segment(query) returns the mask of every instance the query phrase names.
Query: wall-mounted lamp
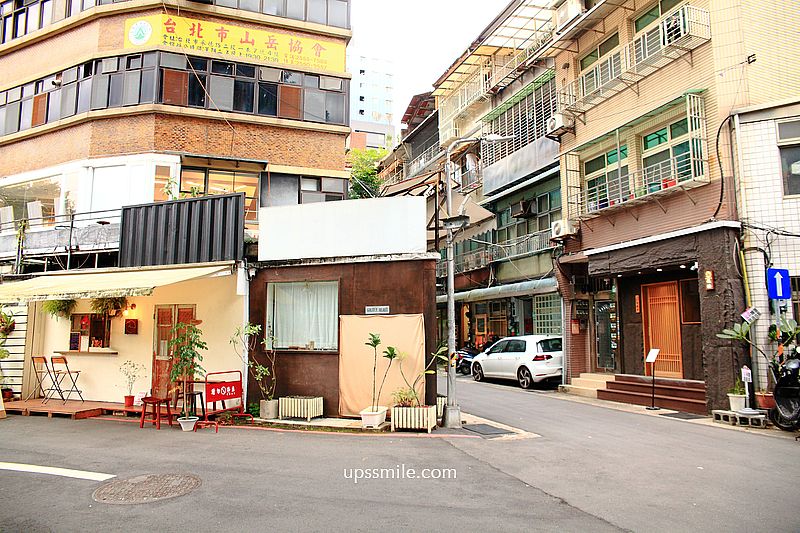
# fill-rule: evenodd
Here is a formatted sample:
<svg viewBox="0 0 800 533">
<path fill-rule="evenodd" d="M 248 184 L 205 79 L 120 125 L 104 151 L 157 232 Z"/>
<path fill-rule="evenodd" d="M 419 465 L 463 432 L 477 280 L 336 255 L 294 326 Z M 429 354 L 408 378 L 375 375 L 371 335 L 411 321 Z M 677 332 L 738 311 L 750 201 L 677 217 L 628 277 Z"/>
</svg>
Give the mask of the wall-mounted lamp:
<svg viewBox="0 0 800 533">
<path fill-rule="evenodd" d="M 136 307 L 136 303 L 131 303 L 124 309 L 122 313 L 123 317 L 127 317 L 132 313 L 130 312 L 135 311 Z"/>
</svg>

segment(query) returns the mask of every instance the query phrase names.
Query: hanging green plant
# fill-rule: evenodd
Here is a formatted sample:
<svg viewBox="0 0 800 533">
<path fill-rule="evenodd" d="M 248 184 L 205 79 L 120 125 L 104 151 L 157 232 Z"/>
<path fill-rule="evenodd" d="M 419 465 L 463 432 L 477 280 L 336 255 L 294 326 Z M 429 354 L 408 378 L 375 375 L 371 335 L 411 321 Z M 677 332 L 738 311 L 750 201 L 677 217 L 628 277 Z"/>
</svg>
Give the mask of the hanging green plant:
<svg viewBox="0 0 800 533">
<path fill-rule="evenodd" d="M 115 317 L 121 315 L 128 305 L 126 297 L 110 297 L 106 298 L 94 298 L 91 302 L 91 308 L 93 312 L 110 317 Z"/>
<path fill-rule="evenodd" d="M 47 313 L 56 318 L 69 318 L 77 304 L 76 300 L 72 299 L 66 300 L 48 300 L 43 303 L 43 310 Z"/>
<path fill-rule="evenodd" d="M 0 337 L 8 337 L 15 329 L 15 322 L 13 313 L 9 312 L 6 312 L 4 306 L 0 303 Z"/>
</svg>

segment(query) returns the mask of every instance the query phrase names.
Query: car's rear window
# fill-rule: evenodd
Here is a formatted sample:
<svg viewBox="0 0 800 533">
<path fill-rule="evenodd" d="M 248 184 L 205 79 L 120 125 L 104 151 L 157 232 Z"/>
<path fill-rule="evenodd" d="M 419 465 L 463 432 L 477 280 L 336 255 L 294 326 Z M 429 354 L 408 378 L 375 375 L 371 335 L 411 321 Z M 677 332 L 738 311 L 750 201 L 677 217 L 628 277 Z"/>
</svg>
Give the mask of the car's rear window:
<svg viewBox="0 0 800 533">
<path fill-rule="evenodd" d="M 539 342 L 539 345 L 542 352 L 556 352 L 562 350 L 562 339 L 558 338 L 554 338 L 552 339 L 546 339 Z"/>
</svg>

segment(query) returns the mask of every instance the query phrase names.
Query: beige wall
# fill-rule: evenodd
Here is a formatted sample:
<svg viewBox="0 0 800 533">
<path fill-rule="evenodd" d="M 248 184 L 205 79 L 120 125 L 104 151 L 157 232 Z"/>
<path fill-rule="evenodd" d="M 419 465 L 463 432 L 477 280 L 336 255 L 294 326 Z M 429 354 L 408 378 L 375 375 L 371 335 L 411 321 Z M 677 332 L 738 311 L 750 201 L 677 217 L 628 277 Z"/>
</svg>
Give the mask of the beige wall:
<svg viewBox="0 0 800 533">
<path fill-rule="evenodd" d="M 719 198 L 719 162 L 715 147 L 717 130 L 734 108 L 796 94 L 800 69 L 787 67 L 786 59 L 797 65 L 797 55 L 781 52 L 795 49 L 793 41 L 800 16 L 796 1 L 779 1 L 767 8 L 754 0 L 691 0 L 690 5 L 710 11 L 711 39 L 684 56 L 675 59 L 628 88 L 590 109 L 576 124 L 574 134 L 565 134 L 561 139 L 561 151 L 567 152 L 605 135 L 693 89 L 704 89 L 703 98 L 705 107 L 707 155 L 710 184 L 683 194 L 678 191 L 656 203 L 652 200 L 634 208 L 622 209 L 581 224 L 581 236 L 584 250 L 693 226 L 708 220 L 715 211 Z M 562 52 L 555 58 L 557 86 L 561 89 L 579 76 L 579 59 L 616 31 L 619 32 L 621 47 L 630 42 L 634 35 L 633 21 L 654 3 L 629 0 L 590 31 L 584 32 L 572 50 Z M 668 123 L 676 117 L 674 110 L 652 118 L 626 133 L 620 141 L 628 144 L 628 162 L 632 173 L 641 165 L 639 149 L 642 134 Z M 726 175 L 732 174 L 728 130 L 723 129 L 719 144 L 720 158 Z M 573 191 L 582 184 L 583 177 L 575 173 L 562 172 L 562 191 Z M 730 199 L 726 194 L 717 219 L 736 218 Z M 578 153 L 582 161 L 588 160 L 606 146 L 598 145 Z M 565 212 L 573 212 L 569 205 L 570 193 L 564 193 L 563 198 Z M 749 66 L 745 60 L 752 52 L 757 54 L 757 61 Z M 562 156 L 562 169 L 567 169 L 567 158 Z M 782 68 L 770 72 L 778 61 Z M 764 39 L 765 35 L 775 36 L 776 41 Z M 775 77 L 775 71 L 782 72 L 780 79 Z"/>
<path fill-rule="evenodd" d="M 195 280 L 156 289 L 151 297 L 129 297 L 129 302 L 137 305 L 128 318 L 139 319 L 138 335 L 124 335 L 124 318 L 112 319 L 110 345 L 111 349 L 118 351 L 118 355 L 95 354 L 91 355 L 67 355 L 71 370 L 82 370 L 78 383 L 86 400 L 122 402 L 126 391 L 124 379 L 118 367 L 127 359 L 144 365 L 147 371 L 146 376 L 135 383 L 134 393 L 150 390 L 153 353 L 154 306 L 158 304 L 196 304 L 196 318 L 203 322 L 198 326 L 203 332 L 203 339 L 208 343 L 208 350 L 204 352 L 202 366 L 207 372 L 242 369 L 243 364 L 230 345 L 229 340 L 235 329 L 242 324 L 246 302 L 245 297 L 236 295 L 236 275 Z M 67 350 L 69 337 L 69 324 L 67 320 L 46 316 L 42 333 L 42 353 L 49 358 L 57 350 Z M 75 313 L 90 312 L 90 300 L 79 300 Z"/>
</svg>

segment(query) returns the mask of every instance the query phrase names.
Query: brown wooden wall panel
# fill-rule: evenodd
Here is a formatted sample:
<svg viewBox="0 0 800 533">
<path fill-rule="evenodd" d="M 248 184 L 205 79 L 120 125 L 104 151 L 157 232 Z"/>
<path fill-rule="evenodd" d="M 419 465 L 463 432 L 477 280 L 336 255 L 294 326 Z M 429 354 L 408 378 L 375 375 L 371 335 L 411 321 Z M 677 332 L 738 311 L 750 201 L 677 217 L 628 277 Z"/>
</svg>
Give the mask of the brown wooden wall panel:
<svg viewBox="0 0 800 533">
<path fill-rule="evenodd" d="M 436 347 L 435 270 L 435 260 L 408 261 L 277 267 L 262 268 L 250 282 L 250 322 L 266 327 L 266 306 L 267 284 L 271 282 L 314 281 L 337 281 L 339 285 L 339 315 L 364 314 L 366 305 L 389 305 L 392 314 L 423 314 L 425 323 L 426 353 L 429 357 Z M 323 396 L 325 416 L 338 415 L 339 395 L 338 370 L 338 353 L 330 352 L 282 351 L 277 354 L 277 396 L 314 394 Z M 426 402 L 435 402 L 436 386 L 434 377 L 426 381 Z M 250 380 L 248 401 L 259 400 L 256 384 Z M 254 356 L 261 361 L 264 355 L 260 346 Z"/>
<path fill-rule="evenodd" d="M 35 96 L 33 100 L 32 127 L 38 126 L 45 123 L 47 118 L 47 110 L 48 94 L 46 93 Z"/>
<path fill-rule="evenodd" d="M 297 87 L 281 85 L 279 88 L 279 104 L 278 113 L 280 117 L 286 118 L 301 119 L 302 117 L 302 92 L 301 88 Z"/>
<path fill-rule="evenodd" d="M 166 104 L 183 105 L 187 105 L 188 97 L 188 72 L 163 69 L 162 103 Z"/>
</svg>

